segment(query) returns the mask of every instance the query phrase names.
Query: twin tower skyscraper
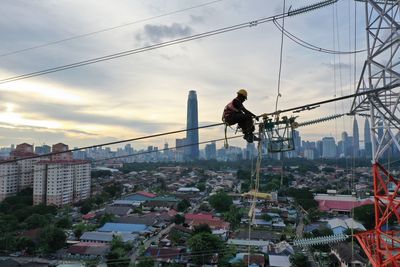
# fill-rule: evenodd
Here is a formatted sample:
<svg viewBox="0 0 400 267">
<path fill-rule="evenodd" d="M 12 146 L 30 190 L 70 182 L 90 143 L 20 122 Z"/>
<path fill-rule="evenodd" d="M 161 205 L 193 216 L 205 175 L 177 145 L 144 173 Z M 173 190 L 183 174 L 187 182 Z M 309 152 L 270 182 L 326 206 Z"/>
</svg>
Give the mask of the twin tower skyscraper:
<svg viewBox="0 0 400 267">
<path fill-rule="evenodd" d="M 198 112 L 198 104 L 196 91 L 190 89 L 187 102 L 187 129 L 194 129 L 186 131 L 186 138 L 185 142 L 187 146 L 185 150 L 185 156 L 187 160 L 195 160 L 199 159 L 199 145 Z"/>
</svg>

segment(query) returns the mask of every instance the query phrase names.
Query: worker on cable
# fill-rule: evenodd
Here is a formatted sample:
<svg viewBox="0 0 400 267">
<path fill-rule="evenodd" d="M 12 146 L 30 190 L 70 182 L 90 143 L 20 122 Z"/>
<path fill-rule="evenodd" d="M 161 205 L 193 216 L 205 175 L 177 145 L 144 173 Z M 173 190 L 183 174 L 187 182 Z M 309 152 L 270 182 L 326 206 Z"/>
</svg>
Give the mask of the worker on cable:
<svg viewBox="0 0 400 267">
<path fill-rule="evenodd" d="M 251 143 L 254 141 L 259 141 L 260 139 L 254 135 L 255 126 L 254 128 L 253 118 L 259 119 L 256 115 L 249 111 L 243 106 L 243 102 L 247 99 L 247 91 L 244 89 L 240 89 L 237 93 L 237 97 L 233 99 L 230 103 L 228 103 L 224 109 L 223 114 L 222 120 L 229 126 L 233 125 L 237 123 L 242 130 L 244 134 L 244 138 L 247 142 Z"/>
</svg>

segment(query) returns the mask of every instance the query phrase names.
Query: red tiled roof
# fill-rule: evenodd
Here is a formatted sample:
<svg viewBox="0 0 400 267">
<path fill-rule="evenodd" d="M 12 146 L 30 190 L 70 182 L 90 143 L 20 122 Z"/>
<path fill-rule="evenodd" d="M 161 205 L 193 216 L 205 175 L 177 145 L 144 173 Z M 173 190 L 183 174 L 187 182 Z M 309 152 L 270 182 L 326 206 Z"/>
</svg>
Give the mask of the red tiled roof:
<svg viewBox="0 0 400 267">
<path fill-rule="evenodd" d="M 82 219 L 87 220 L 88 220 L 92 219 L 96 217 L 96 214 L 94 213 L 89 213 L 84 215 L 83 214 Z"/>
<path fill-rule="evenodd" d="M 152 193 L 143 191 L 139 191 L 135 193 L 138 194 L 151 198 L 157 197 L 156 196 L 156 195 Z"/>
<path fill-rule="evenodd" d="M 247 264 L 246 265 L 249 263 L 250 264 L 255 264 L 259 266 L 265 266 L 265 259 L 263 255 L 250 255 L 250 261 L 248 255 L 245 255 L 243 259 L 243 262 Z"/>
<path fill-rule="evenodd" d="M 95 254 L 100 254 L 108 249 L 109 245 L 103 243 L 87 242 L 80 242 L 80 243 L 72 245 L 72 246 L 68 248 L 68 253 L 74 254 L 87 255 L 92 254 L 97 255 Z"/>
<path fill-rule="evenodd" d="M 318 201 L 319 205 L 319 209 L 322 211 L 338 210 L 339 211 L 351 211 L 353 208 L 370 204 L 374 204 L 372 200 L 366 199 L 368 200 L 358 201 L 349 201 L 329 200 L 320 200 Z"/>
<path fill-rule="evenodd" d="M 211 220 L 213 219 L 213 215 L 209 213 L 200 213 L 196 214 L 185 214 L 185 219 L 188 220 Z"/>
<path fill-rule="evenodd" d="M 192 226 L 196 226 L 200 225 L 205 224 L 209 225 L 211 229 L 229 229 L 230 225 L 230 223 L 217 219 L 208 220 L 204 220 L 198 219 L 200 220 L 193 220 L 191 224 Z"/>
<path fill-rule="evenodd" d="M 179 213 L 175 210 L 173 209 L 171 209 L 168 211 L 168 215 L 172 217 L 176 215 L 177 214 Z"/>
</svg>

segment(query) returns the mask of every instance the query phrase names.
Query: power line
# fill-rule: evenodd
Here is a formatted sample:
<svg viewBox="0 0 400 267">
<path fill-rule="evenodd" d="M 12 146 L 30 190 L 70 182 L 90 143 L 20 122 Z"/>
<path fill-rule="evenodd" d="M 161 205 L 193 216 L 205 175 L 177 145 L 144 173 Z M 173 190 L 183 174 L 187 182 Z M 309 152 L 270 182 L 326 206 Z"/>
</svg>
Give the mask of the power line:
<svg viewBox="0 0 400 267">
<path fill-rule="evenodd" d="M 341 51 L 326 49 L 312 44 L 301 39 L 288 31 L 281 25 L 279 23 L 277 20 L 273 20 L 274 25 L 276 26 L 278 30 L 282 32 L 285 36 L 294 42 L 305 48 L 315 51 L 330 54 L 354 54 L 361 53 L 367 51 L 367 49 L 356 50 L 352 51 Z"/>
<path fill-rule="evenodd" d="M 311 11 L 337 2 L 337 0 L 327 0 L 327 1 L 308 6 L 277 15 L 266 17 L 251 21 L 217 29 L 185 37 L 175 39 L 170 41 L 162 42 L 152 45 L 150 45 L 139 48 L 128 50 L 108 55 L 95 58 L 73 63 L 51 68 L 15 76 L 0 80 L 0 84 L 2 84 L 48 74 L 65 70 L 114 59 L 144 52 L 191 41 L 212 36 L 245 28 L 252 27 L 278 19 L 289 16 L 292 16 Z"/>
<path fill-rule="evenodd" d="M 213 127 L 222 125 L 225 123 L 217 123 L 213 124 L 202 126 L 185 129 L 172 131 L 161 133 L 144 136 L 128 139 L 111 142 L 94 145 L 83 147 L 71 149 L 64 151 L 48 153 L 46 154 L 26 157 L 9 160 L 5 160 L 1 162 L 0 161 L 0 165 L 6 163 L 14 162 L 24 160 L 37 158 L 48 157 L 54 155 L 72 152 L 77 151 L 94 148 L 98 147 L 105 146 L 113 145 L 123 143 L 148 139 L 162 136 L 175 134 L 184 132 L 189 131 Z"/>
<path fill-rule="evenodd" d="M 10 160 L 5 160 L 0 163 L 1 164 L 9 163 L 24 160 L 37 158 L 44 157 L 48 157 L 54 155 L 89 149 L 104 146 L 106 146 L 129 142 L 142 140 L 157 137 L 190 131 L 194 130 L 214 127 L 224 125 L 224 123 L 216 123 L 214 124 L 206 125 L 192 128 L 184 129 L 155 134 L 117 141 L 99 144 L 89 146 L 66 150 L 67 151 L 54 152 L 41 155 L 32 156 L 23 158 L 19 158 Z M 290 111 L 297 112 L 305 111 L 317 108 L 321 105 L 350 98 L 372 94 L 377 94 L 381 92 L 389 90 L 394 88 L 400 86 L 400 84 L 394 84 L 375 89 L 343 96 L 337 98 L 333 98 L 300 106 L 295 107 L 277 111 L 270 113 L 266 113 L 266 115 L 273 115 L 290 112 Z M 261 117 L 262 115 L 256 116 Z"/>
<path fill-rule="evenodd" d="M 38 45 L 16 50 L 2 54 L 0 54 L 0 57 L 5 57 L 7 56 L 41 48 L 64 42 L 86 37 L 105 32 L 125 27 L 144 22 L 180 13 L 186 11 L 198 8 L 217 3 L 224 0 L 216 0 L 214 1 L 208 2 L 194 6 L 162 14 L 147 18 L 138 20 L 131 22 L 123 24 L 102 29 L 82 34 L 76 35 L 70 37 L 49 42 Z"/>
<path fill-rule="evenodd" d="M 65 166 L 61 167 L 52 167 L 46 169 L 48 170 L 61 169 L 71 165 L 84 165 L 84 164 L 100 162 L 117 159 L 134 157 L 142 155 L 160 152 L 180 149 L 182 148 L 189 147 L 197 145 L 201 145 L 210 143 L 223 141 L 227 139 L 229 140 L 234 139 L 241 137 L 243 137 L 243 135 L 236 135 L 238 136 L 233 136 L 225 138 L 221 138 L 188 144 L 186 144 L 169 148 L 166 148 L 155 151 L 155 150 L 148 151 L 144 151 L 130 154 L 110 157 L 99 159 L 90 160 L 90 161 L 83 160 L 75 162 L 69 162 L 71 163 L 66 162 Z M 0 179 L 2 177 L 6 177 L 16 175 L 27 174 L 44 171 L 40 169 L 41 170 L 31 170 L 23 172 L 19 172 L 9 173 L 2 175 L 0 175 Z M 22 158 L 24 159 L 18 159 L 20 160 L 24 160 L 27 158 Z M 50 160 L 48 163 L 52 163 Z"/>
</svg>

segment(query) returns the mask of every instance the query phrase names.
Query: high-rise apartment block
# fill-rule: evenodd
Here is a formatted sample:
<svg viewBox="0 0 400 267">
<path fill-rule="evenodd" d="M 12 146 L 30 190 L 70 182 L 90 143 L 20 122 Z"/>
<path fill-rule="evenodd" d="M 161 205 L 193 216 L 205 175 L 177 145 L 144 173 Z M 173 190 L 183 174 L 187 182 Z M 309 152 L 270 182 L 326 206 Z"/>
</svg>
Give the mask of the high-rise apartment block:
<svg viewBox="0 0 400 267">
<path fill-rule="evenodd" d="M 90 197 L 90 188 L 91 184 L 90 179 L 90 164 L 88 161 L 80 160 L 74 160 L 73 157 L 72 152 L 66 152 L 69 150 L 67 145 L 60 143 L 52 146 L 52 153 L 54 153 L 49 160 L 42 160 L 35 164 L 33 191 L 33 200 L 34 204 L 44 203 L 47 205 L 52 205 L 61 206 L 71 204 Z"/>
<path fill-rule="evenodd" d="M 54 155 L 43 157 L 36 157 L 33 146 L 26 143 L 18 145 L 10 154 L 10 157 L 0 162 L 0 202 L 7 197 L 12 196 L 23 189 L 33 187 L 33 200 L 34 204 L 43 203 L 49 205 L 55 205 L 60 206 L 73 203 L 90 197 L 90 166 L 89 162 L 85 161 L 74 160 L 71 152 L 68 152 L 68 146 L 60 143 L 53 146 L 52 151 Z M 46 154 L 51 151 L 45 151 Z"/>
<path fill-rule="evenodd" d="M 19 191 L 28 187 L 32 187 L 33 181 L 33 173 L 34 175 L 33 166 L 39 160 L 36 158 L 29 158 L 37 155 L 33 151 L 33 146 L 26 143 L 24 143 L 19 145 L 10 153 L 10 157 L 5 159 L 3 162 L 0 162 L 0 202 L 7 197 L 15 195 Z"/>
</svg>

